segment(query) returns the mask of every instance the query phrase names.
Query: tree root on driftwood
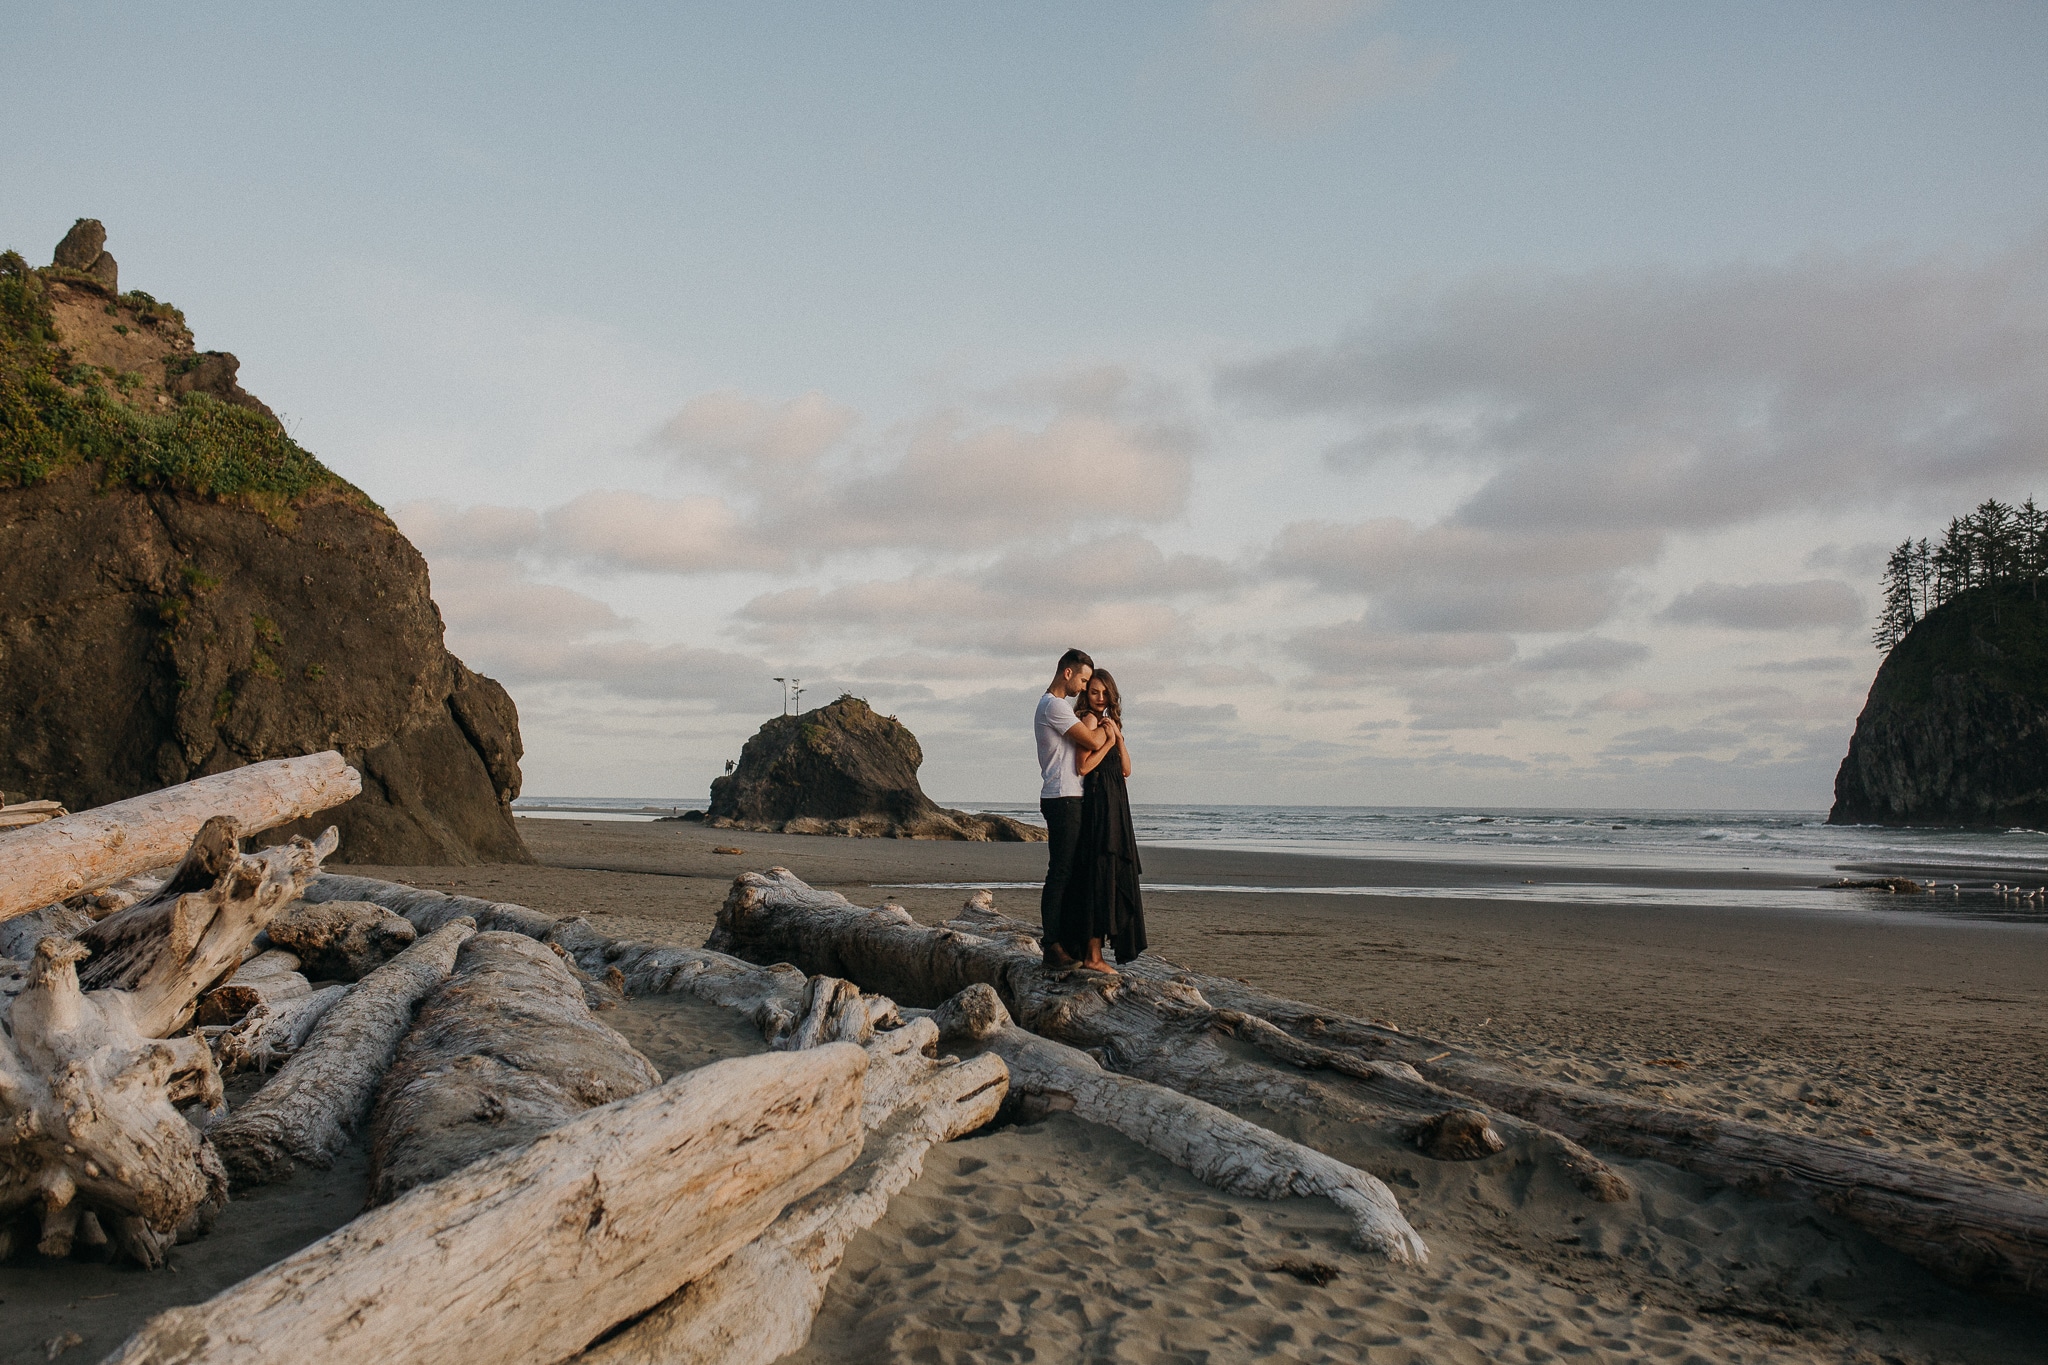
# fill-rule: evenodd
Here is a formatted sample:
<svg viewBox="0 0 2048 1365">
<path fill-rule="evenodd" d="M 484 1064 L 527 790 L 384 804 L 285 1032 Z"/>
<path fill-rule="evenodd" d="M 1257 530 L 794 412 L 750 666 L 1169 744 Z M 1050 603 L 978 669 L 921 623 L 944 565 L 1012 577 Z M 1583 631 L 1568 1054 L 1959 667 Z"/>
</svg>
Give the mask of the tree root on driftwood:
<svg viewBox="0 0 2048 1365">
<path fill-rule="evenodd" d="M 197 996 L 234 968 L 273 914 L 293 899 L 337 841 L 332 829 L 316 844 L 302 838 L 248 857 L 233 852 L 232 826 L 214 825 L 197 839 L 178 872 L 155 897 L 94 925 L 77 940 L 48 936 L 37 945 L 24 988 L 9 1009 L 0 1050 L 0 1214 L 39 1205 L 42 1225 L 39 1248 L 51 1256 L 68 1253 L 74 1237 L 100 1232 L 144 1266 L 157 1266 L 177 1233 L 205 1224 L 226 1195 L 222 1166 L 198 1129 L 180 1111 L 180 1105 L 220 1106 L 221 1087 L 210 1051 L 199 1036 L 167 1037 L 191 1019 Z M 83 990 L 78 968 L 96 943 L 119 945 L 119 989 Z"/>
<path fill-rule="evenodd" d="M 498 931 L 478 933 L 461 946 L 448 979 L 427 999 L 382 1084 L 370 1122 L 372 1207 L 505 1148 L 523 1144 L 592 1108 L 648 1090 L 662 1081 L 654 1066 L 624 1038 L 592 1016 L 579 981 L 548 947 L 522 935 Z"/>
<path fill-rule="evenodd" d="M 2048 1199 L 1926 1161 L 1785 1132 L 1710 1113 L 1636 1102 L 1595 1089 L 1517 1072 L 1452 1045 L 1266 993 L 1238 981 L 1186 971 L 1152 953 L 1123 969 L 1126 978 L 1184 985 L 1205 997 L 1240 1038 L 1292 1064 L 1352 1075 L 1375 1068 L 1408 1068 L 1431 1092 L 1490 1107 L 1495 1124 L 1507 1113 L 1608 1152 L 1663 1162 L 1734 1187 L 1772 1196 L 1803 1198 L 1859 1226 L 1953 1282 L 2036 1300 L 2048 1293 Z M 1029 926 L 995 913 L 988 892 L 976 892 L 950 927 L 1007 941 Z"/>
</svg>

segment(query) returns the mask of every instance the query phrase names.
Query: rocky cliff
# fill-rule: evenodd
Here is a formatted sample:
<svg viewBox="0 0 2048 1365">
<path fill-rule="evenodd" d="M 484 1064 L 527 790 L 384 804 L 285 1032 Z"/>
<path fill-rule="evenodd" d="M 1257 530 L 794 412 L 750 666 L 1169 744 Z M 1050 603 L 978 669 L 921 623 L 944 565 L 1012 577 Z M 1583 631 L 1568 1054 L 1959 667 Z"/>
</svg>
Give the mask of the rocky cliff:
<svg viewBox="0 0 2048 1365">
<path fill-rule="evenodd" d="M 1859 823 L 2048 828 L 2048 582 L 1968 589 L 1930 612 L 1892 649 L 1878 673 L 1837 776 L 1830 824 Z"/>
<path fill-rule="evenodd" d="M 1002 816 L 973 814 L 939 807 L 922 792 L 916 775 L 924 757 L 916 738 L 898 720 L 876 714 L 863 699 L 844 696 L 831 704 L 802 714 L 771 719 L 746 743 L 734 773 L 714 780 L 705 823 L 724 827 L 813 834 L 990 841 L 1037 841 L 1045 832 Z"/>
<path fill-rule="evenodd" d="M 266 758 L 336 748 L 363 772 L 363 795 L 317 822 L 341 826 L 343 861 L 408 864 L 528 860 L 508 809 L 520 786 L 517 711 L 503 689 L 447 652 L 424 561 L 375 504 L 296 444 L 263 405 L 240 388 L 232 354 L 197 351 L 180 312 L 139 292 L 120 293 L 99 225 L 83 219 L 60 247 L 56 265 L 33 271 L 17 253 L 0 254 L 0 786 L 84 808 Z"/>
</svg>

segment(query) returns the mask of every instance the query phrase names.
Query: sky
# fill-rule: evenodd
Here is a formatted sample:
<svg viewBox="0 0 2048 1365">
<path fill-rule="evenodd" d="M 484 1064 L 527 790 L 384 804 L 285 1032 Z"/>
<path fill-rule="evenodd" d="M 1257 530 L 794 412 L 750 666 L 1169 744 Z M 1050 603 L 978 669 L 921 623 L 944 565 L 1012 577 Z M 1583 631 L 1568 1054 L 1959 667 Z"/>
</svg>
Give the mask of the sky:
<svg viewBox="0 0 2048 1365">
<path fill-rule="evenodd" d="M 799 676 L 807 707 L 852 691 L 920 736 L 926 790 L 955 803 L 1029 803 L 1037 789 L 1028 720 L 1061 649 L 1084 647 L 1124 688 L 1138 802 L 1822 809 L 1879 656 L 1868 642 L 1884 549 L 1982 501 L 2048 491 L 2048 9 L 2036 3 L 1507 4 L 1234 0 L 1175 4 L 10 6 L 8 79 L 0 88 L 0 242 L 42 262 L 76 216 L 103 219 L 124 285 L 175 302 L 304 444 L 384 506 L 427 558 L 451 649 L 507 686 L 520 707 L 528 794 L 696 799 Z"/>
</svg>

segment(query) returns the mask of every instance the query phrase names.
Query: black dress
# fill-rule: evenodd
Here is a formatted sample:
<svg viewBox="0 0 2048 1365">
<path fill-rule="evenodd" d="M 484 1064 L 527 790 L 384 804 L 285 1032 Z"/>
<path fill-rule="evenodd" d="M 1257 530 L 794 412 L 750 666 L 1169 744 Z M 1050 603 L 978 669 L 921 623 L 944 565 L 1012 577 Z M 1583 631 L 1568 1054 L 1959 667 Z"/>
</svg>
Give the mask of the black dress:
<svg viewBox="0 0 2048 1365">
<path fill-rule="evenodd" d="M 1113 753 L 1084 778 L 1079 840 L 1063 899 L 1059 937 L 1062 945 L 1072 957 L 1085 957 L 1088 939 L 1101 939 L 1113 946 L 1118 963 L 1132 962 L 1147 946 L 1139 879 L 1141 870 L 1125 779 Z"/>
</svg>

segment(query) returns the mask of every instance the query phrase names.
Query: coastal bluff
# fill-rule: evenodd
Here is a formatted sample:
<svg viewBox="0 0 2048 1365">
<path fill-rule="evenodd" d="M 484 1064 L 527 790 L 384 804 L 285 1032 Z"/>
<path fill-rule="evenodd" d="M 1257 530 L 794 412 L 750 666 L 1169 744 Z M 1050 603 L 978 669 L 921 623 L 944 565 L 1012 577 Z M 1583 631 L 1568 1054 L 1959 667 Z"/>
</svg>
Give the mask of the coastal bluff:
<svg viewBox="0 0 2048 1365">
<path fill-rule="evenodd" d="M 2041 582 L 1990 585 L 1968 589 L 1926 613 L 1890 651 L 1872 685 L 1837 778 L 1829 823 L 2048 829 L 2048 593 Z"/>
<path fill-rule="evenodd" d="M 336 749 L 362 774 L 362 794 L 307 825 L 338 824 L 348 861 L 400 865 L 530 861 L 511 817 L 522 753 L 516 708 L 504 689 L 448 652 L 425 561 L 377 505 L 295 442 L 267 407 L 240 388 L 235 356 L 197 350 L 182 312 L 139 291 L 120 293 L 99 223 L 81 219 L 48 267 L 31 268 L 18 252 L 0 253 L 0 734 L 0 787 L 86 809 L 262 760 Z"/>
<path fill-rule="evenodd" d="M 916 777 L 924 755 L 914 735 L 895 718 L 878 715 L 864 700 L 847 695 L 822 708 L 769 720 L 746 742 L 734 772 L 713 780 L 705 822 L 716 827 L 803 834 L 1009 842 L 1043 841 L 1044 831 L 1003 816 L 976 814 L 939 807 L 923 793 Z"/>
</svg>

